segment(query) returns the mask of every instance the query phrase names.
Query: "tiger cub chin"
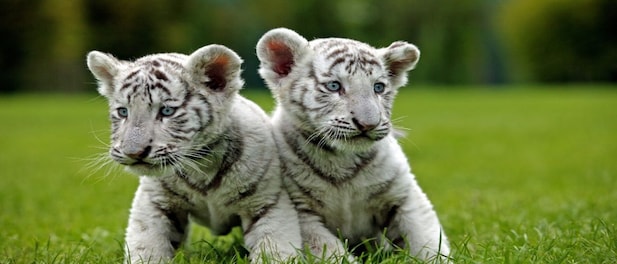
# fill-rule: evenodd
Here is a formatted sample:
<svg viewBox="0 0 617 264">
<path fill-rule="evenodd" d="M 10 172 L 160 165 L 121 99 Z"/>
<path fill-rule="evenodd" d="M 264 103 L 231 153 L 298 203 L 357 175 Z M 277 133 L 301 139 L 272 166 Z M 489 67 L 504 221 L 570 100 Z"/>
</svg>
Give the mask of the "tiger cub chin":
<svg viewBox="0 0 617 264">
<path fill-rule="evenodd" d="M 317 256 L 349 257 L 339 236 L 352 247 L 369 239 L 385 246 L 405 247 L 412 254 L 422 259 L 446 259 L 449 254 L 449 245 L 432 205 L 417 183 L 403 152 L 393 135 L 391 117 L 393 101 L 398 88 L 406 84 L 408 71 L 414 68 L 421 54 L 414 45 L 399 41 L 386 48 L 377 49 L 357 41 L 339 38 L 326 38 L 309 41 L 292 30 L 281 28 L 268 31 L 259 41 L 256 48 L 261 65 L 259 71 L 278 102 L 272 120 L 281 155 L 284 181 L 299 215 L 303 243 Z"/>
<path fill-rule="evenodd" d="M 168 53 L 146 56 L 134 61 L 119 60 L 110 55 L 93 50 L 87 57 L 88 67 L 99 82 L 98 92 L 109 100 L 111 131 L 110 157 L 141 178 L 132 204 L 126 235 L 126 263 L 169 261 L 188 234 L 189 218 L 219 234 L 227 232 L 234 226 L 239 225 L 243 228 L 245 245 L 252 261 L 259 261 L 263 253 L 271 259 L 286 259 L 295 255 L 301 244 L 297 215 L 287 194 L 282 188 L 279 159 L 268 116 L 255 104 L 239 95 L 243 82 L 240 77 L 242 61 L 238 55 L 224 46 L 208 45 L 189 55 Z"/>
</svg>

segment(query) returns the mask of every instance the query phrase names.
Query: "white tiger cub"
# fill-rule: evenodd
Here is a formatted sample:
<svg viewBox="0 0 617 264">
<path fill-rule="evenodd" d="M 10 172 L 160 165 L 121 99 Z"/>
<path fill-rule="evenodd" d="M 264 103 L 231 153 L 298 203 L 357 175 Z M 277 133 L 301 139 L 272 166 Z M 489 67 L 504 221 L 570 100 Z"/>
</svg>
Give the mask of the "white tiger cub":
<svg viewBox="0 0 617 264">
<path fill-rule="evenodd" d="M 245 244 L 252 262 L 260 262 L 263 253 L 273 260 L 283 260 L 294 256 L 301 243 L 297 215 L 287 193 L 283 191 L 280 173 L 280 164 L 268 116 L 255 104 L 239 95 L 243 82 L 240 76 L 242 62 L 236 53 L 221 45 L 209 45 L 197 50 L 189 56 L 172 53 L 149 55 L 132 62 L 119 60 L 110 55 L 93 50 L 87 57 L 87 65 L 99 82 L 98 92 L 109 100 L 112 129 L 110 156 L 135 174 L 142 175 L 133 202 L 126 234 L 126 263 L 170 261 L 179 245 L 187 238 L 189 218 L 208 227 L 215 233 L 227 233 L 235 225 L 242 225 Z"/>
<path fill-rule="evenodd" d="M 259 41 L 256 48 L 261 65 L 259 71 L 278 102 L 272 120 L 281 157 L 285 184 L 298 211 L 303 242 L 315 256 L 341 257 L 346 254 L 344 243 L 336 237 L 341 236 L 351 247 L 367 239 L 374 239 L 384 246 L 407 247 L 410 253 L 424 260 L 436 259 L 446 260 L 450 250 L 448 242 L 430 202 L 418 185 L 402 150 L 392 133 L 390 116 L 393 100 L 398 88 L 406 84 L 408 71 L 414 68 L 421 54 L 414 45 L 399 41 L 386 48 L 377 49 L 355 40 L 336 38 L 315 39 L 310 42 L 292 30 L 280 28 L 267 32 Z"/>
</svg>

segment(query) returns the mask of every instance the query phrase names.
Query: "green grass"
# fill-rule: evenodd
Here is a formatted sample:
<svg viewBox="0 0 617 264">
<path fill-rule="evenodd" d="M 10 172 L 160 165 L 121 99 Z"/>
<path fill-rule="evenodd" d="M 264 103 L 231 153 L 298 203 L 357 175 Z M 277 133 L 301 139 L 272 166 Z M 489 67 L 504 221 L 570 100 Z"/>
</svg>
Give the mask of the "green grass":
<svg viewBox="0 0 617 264">
<path fill-rule="evenodd" d="M 413 87 L 401 91 L 395 105 L 396 126 L 407 128 L 407 136 L 401 140 L 418 180 L 434 204 L 451 242 L 456 263 L 614 263 L 617 259 L 617 92 L 617 87 L 512 87 L 505 89 L 469 88 L 450 89 L 440 88 L 426 89 Z M 95 95 L 68 96 L 56 95 L 21 95 L 0 97 L 0 191 L 0 263 L 118 263 L 122 258 L 122 240 L 132 196 L 137 184 L 137 178 L 119 170 L 87 169 L 88 160 L 103 152 L 109 135 L 106 102 Z M 238 230 L 227 236 L 213 237 L 204 228 L 197 228 L 187 246 L 175 259 L 175 263 L 217 263 L 246 261 Z M 365 257 L 366 263 L 394 263 L 408 261 L 406 254 L 377 251 Z M 272 108 L 270 94 L 247 91 L 247 95 L 268 109 Z"/>
</svg>

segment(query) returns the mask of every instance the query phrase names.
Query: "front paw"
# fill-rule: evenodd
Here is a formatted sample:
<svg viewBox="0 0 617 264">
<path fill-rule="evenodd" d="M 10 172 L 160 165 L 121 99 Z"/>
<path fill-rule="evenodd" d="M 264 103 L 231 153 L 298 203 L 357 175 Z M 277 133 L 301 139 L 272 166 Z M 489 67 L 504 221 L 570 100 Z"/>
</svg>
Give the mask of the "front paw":
<svg viewBox="0 0 617 264">
<path fill-rule="evenodd" d="M 346 250 L 342 242 L 338 240 L 333 240 L 325 241 L 316 239 L 312 239 L 307 241 L 306 245 L 307 249 L 314 257 L 318 258 L 327 263 L 348 263 L 355 264 L 359 263 L 353 255 L 353 254 Z"/>
<path fill-rule="evenodd" d="M 166 263 L 170 261 L 174 256 L 174 250 L 171 245 L 165 246 L 160 245 L 158 246 L 152 246 L 148 247 L 144 246 L 138 246 L 128 247 L 125 256 L 124 264 L 133 264 L 156 263 Z"/>
</svg>

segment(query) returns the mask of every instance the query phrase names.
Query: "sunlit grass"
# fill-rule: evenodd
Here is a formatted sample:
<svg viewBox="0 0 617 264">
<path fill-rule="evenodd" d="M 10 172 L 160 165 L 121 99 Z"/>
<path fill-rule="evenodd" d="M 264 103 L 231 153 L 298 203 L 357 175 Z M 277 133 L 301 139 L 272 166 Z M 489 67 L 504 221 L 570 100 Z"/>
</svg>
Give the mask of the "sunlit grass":
<svg viewBox="0 0 617 264">
<path fill-rule="evenodd" d="M 617 89 L 582 87 L 531 89 L 520 87 L 504 89 L 447 89 L 443 88 L 423 89 L 412 86 L 400 92 L 394 109 L 397 126 L 406 128 L 406 137 L 401 140 L 418 180 L 433 202 L 452 245 L 456 263 L 612 263 L 617 257 L 617 138 Z M 137 178 L 117 168 L 108 172 L 107 167 L 97 170 L 86 168 L 92 158 L 103 152 L 109 136 L 106 101 L 95 95 L 66 96 L 58 95 L 0 96 L 0 152 L 0 263 L 119 263 L 122 259 L 122 242 L 132 196 L 137 184 Z M 228 236 L 214 237 L 205 228 L 197 227 L 185 247 L 174 259 L 174 263 L 246 263 L 246 251 L 241 247 L 242 239 L 238 229 Z M 408 254 L 375 249 L 360 258 L 367 263 L 388 263 L 415 262 Z M 273 101 L 268 93 L 248 90 L 243 92 L 270 111 Z M 298 262 L 319 263 L 317 259 L 307 258 Z"/>
</svg>

